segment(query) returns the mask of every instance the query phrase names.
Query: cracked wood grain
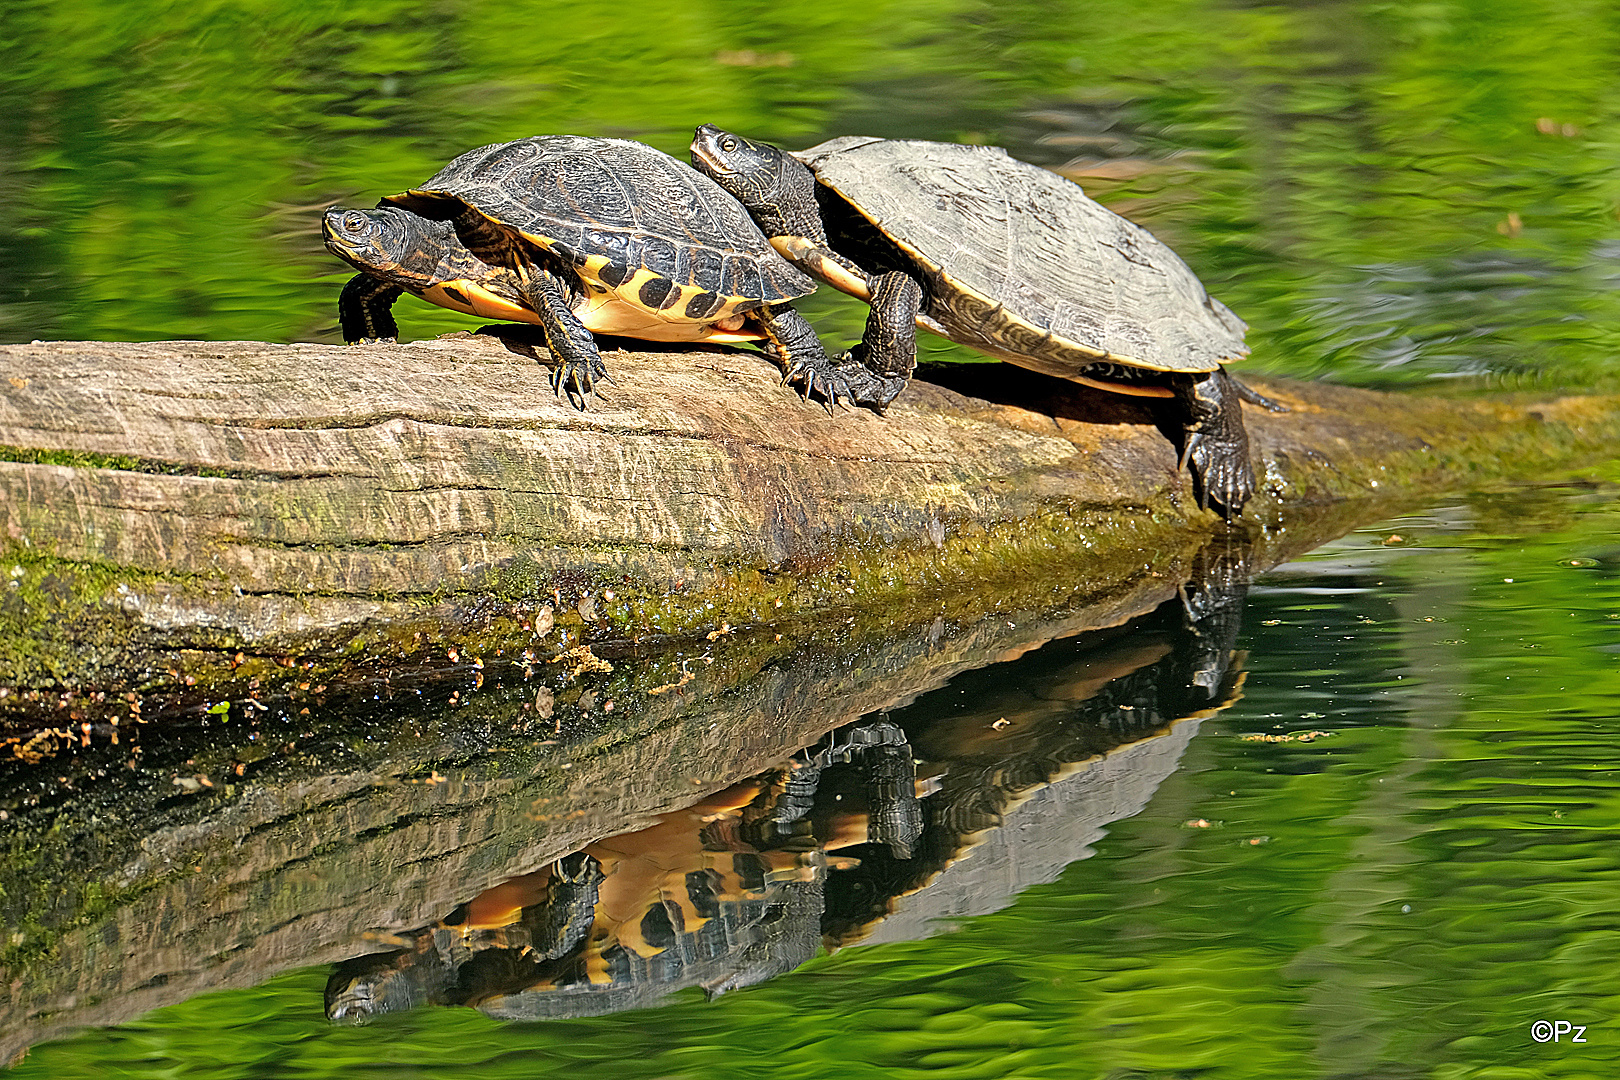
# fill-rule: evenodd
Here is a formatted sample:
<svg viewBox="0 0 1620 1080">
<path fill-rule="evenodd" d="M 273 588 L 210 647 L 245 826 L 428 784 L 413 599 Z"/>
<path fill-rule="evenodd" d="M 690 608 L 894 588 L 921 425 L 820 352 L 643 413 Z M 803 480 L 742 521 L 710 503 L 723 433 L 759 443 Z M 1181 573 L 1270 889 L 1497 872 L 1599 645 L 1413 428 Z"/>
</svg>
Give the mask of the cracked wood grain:
<svg viewBox="0 0 1620 1080">
<path fill-rule="evenodd" d="M 486 589 L 501 569 L 522 562 L 541 576 L 611 574 L 663 589 L 730 565 L 777 570 L 821 558 L 835 541 L 913 549 L 965 530 L 1065 515 L 1082 528 L 1102 516 L 1207 534 L 1219 523 L 1193 506 L 1189 484 L 1149 405 L 1002 365 L 965 365 L 914 381 L 885 416 L 801 401 L 759 355 L 741 351 L 620 353 L 610 358 L 618 378 L 579 412 L 555 395 L 531 348 L 480 334 L 396 346 L 276 345 L 250 342 L 46 343 L 0 347 L 0 543 L 78 564 L 156 575 L 162 584 L 123 607 L 236 625 L 242 635 L 271 633 L 280 616 L 251 597 L 324 598 L 294 621 L 338 626 L 373 619 L 399 601 Z M 1295 409 L 1284 416 L 1246 408 L 1261 486 L 1250 517 L 1277 525 L 1305 504 L 1418 489 L 1533 468 L 1615 440 L 1614 400 L 1528 406 L 1396 397 L 1317 385 L 1268 386 Z M 1479 455 L 1511 445 L 1514 461 L 1482 464 Z"/>
</svg>

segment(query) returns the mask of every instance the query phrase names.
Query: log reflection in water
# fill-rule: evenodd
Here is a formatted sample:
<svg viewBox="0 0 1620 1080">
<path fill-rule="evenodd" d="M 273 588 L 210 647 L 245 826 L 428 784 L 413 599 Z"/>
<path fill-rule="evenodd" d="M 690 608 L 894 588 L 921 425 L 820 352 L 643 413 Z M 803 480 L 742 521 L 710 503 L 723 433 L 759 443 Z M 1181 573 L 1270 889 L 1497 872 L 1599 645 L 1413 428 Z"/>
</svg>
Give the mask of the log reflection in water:
<svg viewBox="0 0 1620 1080">
<path fill-rule="evenodd" d="M 900 711 L 839 728 L 778 766 L 658 819 L 649 827 L 594 842 L 550 866 L 485 891 L 433 926 L 398 936 L 398 949 L 337 964 L 327 989 L 328 1016 L 345 1022 L 423 1004 L 474 1006 L 495 1017 L 514 1019 L 591 1015 L 643 1006 L 677 989 L 699 985 L 712 996 L 787 972 L 813 957 L 820 947 L 920 937 L 955 919 L 1000 908 L 1026 886 L 1053 879 L 1071 860 L 1084 857 L 1107 823 L 1139 812 L 1176 765 L 1198 722 L 1238 700 L 1242 677 L 1235 642 L 1248 577 L 1243 549 L 1210 548 L 1182 595 L 1103 641 L 1048 647 L 1012 680 L 995 668 L 964 711 L 958 686 L 933 691 Z"/>
</svg>

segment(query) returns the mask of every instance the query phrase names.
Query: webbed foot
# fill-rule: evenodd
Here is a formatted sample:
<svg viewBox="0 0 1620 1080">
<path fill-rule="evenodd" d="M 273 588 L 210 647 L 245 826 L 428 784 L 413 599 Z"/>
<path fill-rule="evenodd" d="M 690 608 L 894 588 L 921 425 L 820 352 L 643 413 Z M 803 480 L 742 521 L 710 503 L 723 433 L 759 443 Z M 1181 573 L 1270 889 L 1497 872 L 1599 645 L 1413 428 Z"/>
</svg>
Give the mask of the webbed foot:
<svg viewBox="0 0 1620 1080">
<path fill-rule="evenodd" d="M 881 414 L 910 381 L 907 376 L 886 376 L 875 374 L 863 363 L 851 358 L 851 354 L 847 353 L 839 357 L 832 365 L 833 374 L 841 380 L 850 400 L 856 405 L 870 408 Z"/>
<path fill-rule="evenodd" d="M 1242 420 L 1239 390 L 1223 369 L 1204 375 L 1178 379 L 1173 383 L 1182 412 L 1182 427 L 1180 465 L 1190 469 L 1197 505 L 1220 513 L 1229 522 L 1239 517 L 1256 488 L 1249 450 L 1249 442 Z"/>
<path fill-rule="evenodd" d="M 847 353 L 831 361 L 823 356 L 798 358 L 789 366 L 783 380 L 785 384 L 795 385 L 805 398 L 816 397 L 829 407 L 842 402 L 871 408 L 880 413 L 892 402 L 909 380 L 903 377 L 887 377 L 875 375 L 864 364 L 852 359 Z"/>
<path fill-rule="evenodd" d="M 834 359 L 828 357 L 810 324 L 798 313 L 783 304 L 761 310 L 757 315 L 767 336 L 766 353 L 783 366 L 783 383 L 796 386 L 804 398 L 816 397 L 830 410 L 841 401 L 868 407 L 881 412 L 905 386 L 908 377 L 877 374 L 858 355 L 846 353 Z"/>
<path fill-rule="evenodd" d="M 832 365 L 823 354 L 795 356 L 784 368 L 782 384 L 796 388 L 803 399 L 808 400 L 813 396 L 830 406 L 838 400 L 838 392 L 842 387 L 841 381 L 835 378 Z M 848 398 L 853 396 L 846 392 L 844 396 Z"/>
</svg>

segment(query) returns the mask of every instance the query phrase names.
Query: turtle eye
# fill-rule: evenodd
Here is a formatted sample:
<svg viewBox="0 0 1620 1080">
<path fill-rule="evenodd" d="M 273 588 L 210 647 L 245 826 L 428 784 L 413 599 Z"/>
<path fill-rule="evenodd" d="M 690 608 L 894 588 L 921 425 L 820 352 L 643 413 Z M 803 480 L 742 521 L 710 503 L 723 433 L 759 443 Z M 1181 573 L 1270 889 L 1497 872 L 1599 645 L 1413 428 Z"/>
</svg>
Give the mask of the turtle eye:
<svg viewBox="0 0 1620 1080">
<path fill-rule="evenodd" d="M 731 153 L 737 150 L 739 145 L 736 139 L 728 136 L 720 141 L 720 147 L 724 152 Z"/>
<path fill-rule="evenodd" d="M 355 210 L 350 210 L 343 215 L 343 225 L 349 232 L 360 232 L 370 223 L 367 215 Z"/>
</svg>

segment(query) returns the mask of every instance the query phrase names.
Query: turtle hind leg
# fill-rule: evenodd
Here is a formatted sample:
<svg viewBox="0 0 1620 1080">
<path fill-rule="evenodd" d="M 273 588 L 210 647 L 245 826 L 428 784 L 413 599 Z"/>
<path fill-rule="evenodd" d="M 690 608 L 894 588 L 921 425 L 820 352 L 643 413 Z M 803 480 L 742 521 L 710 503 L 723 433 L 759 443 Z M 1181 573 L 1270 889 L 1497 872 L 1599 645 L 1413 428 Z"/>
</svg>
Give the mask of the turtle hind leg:
<svg viewBox="0 0 1620 1080">
<path fill-rule="evenodd" d="M 1214 509 L 1229 521 L 1239 516 L 1256 486 L 1249 454 L 1249 444 L 1241 413 L 1240 394 L 1233 381 L 1222 369 L 1207 374 L 1177 379 L 1174 388 L 1183 428 L 1180 463 L 1190 470 L 1199 507 Z"/>
<path fill-rule="evenodd" d="M 1261 394 L 1229 374 L 1228 378 L 1241 400 L 1265 409 L 1273 413 L 1285 413 L 1293 411 L 1287 405 Z"/>
<path fill-rule="evenodd" d="M 351 279 L 345 286 L 339 298 L 339 315 L 341 332 L 347 344 L 391 343 L 398 341 L 398 326 L 391 313 L 392 304 L 402 295 L 402 289 L 369 274 L 362 273 Z"/>
</svg>

